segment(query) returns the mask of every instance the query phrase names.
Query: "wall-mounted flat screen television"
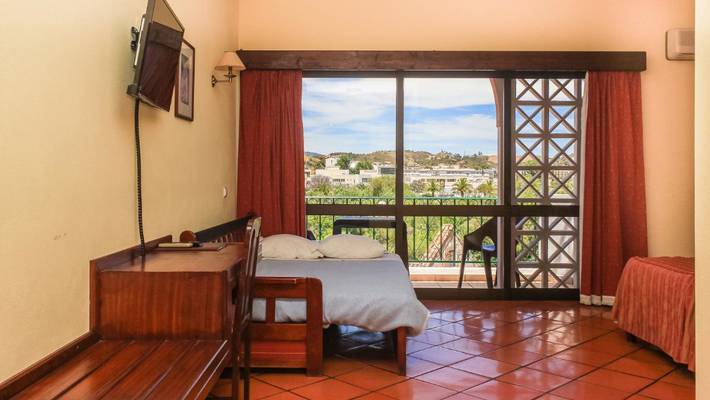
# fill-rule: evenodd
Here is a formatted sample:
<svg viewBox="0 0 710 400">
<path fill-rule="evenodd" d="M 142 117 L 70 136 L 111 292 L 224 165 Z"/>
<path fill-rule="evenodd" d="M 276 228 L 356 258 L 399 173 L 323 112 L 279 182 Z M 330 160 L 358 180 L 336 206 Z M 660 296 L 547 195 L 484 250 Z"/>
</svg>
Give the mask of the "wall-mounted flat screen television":
<svg viewBox="0 0 710 400">
<path fill-rule="evenodd" d="M 184 29 L 178 18 L 165 0 L 148 0 L 147 10 L 142 19 L 137 41 L 134 62 L 135 72 L 133 82 L 128 87 L 128 94 L 136 97 L 148 104 L 169 111 L 174 88 Z"/>
</svg>

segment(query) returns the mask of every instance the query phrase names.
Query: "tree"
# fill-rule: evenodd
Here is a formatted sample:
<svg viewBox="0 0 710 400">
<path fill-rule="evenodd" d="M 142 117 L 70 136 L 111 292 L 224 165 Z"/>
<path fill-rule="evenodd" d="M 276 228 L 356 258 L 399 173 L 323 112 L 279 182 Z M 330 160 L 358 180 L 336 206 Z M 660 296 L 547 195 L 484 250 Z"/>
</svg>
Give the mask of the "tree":
<svg viewBox="0 0 710 400">
<path fill-rule="evenodd" d="M 496 191 L 492 181 L 488 179 L 488 181 L 479 185 L 476 189 L 476 191 L 483 195 L 484 197 L 488 197 L 492 196 L 495 192 Z"/>
<path fill-rule="evenodd" d="M 308 157 L 306 163 L 306 168 L 310 170 L 323 169 L 325 168 L 325 163 L 323 158 L 312 157 Z"/>
<path fill-rule="evenodd" d="M 423 193 L 427 190 L 426 187 L 426 183 L 423 179 L 419 179 L 414 181 L 413 181 L 410 186 L 412 191 L 417 194 L 419 194 Z"/>
<path fill-rule="evenodd" d="M 381 177 L 377 177 L 370 180 L 368 185 L 371 192 L 371 196 L 377 197 L 381 197 L 394 196 L 395 188 L 395 181 L 394 177 L 390 176 L 383 176 Z"/>
<path fill-rule="evenodd" d="M 331 180 L 328 176 L 317 175 L 310 178 L 308 189 L 308 195 L 328 195 L 331 193 L 332 185 Z"/>
<path fill-rule="evenodd" d="M 432 196 L 430 197 L 434 197 L 438 191 L 439 192 L 441 190 L 438 182 L 434 180 L 430 180 L 428 184 L 426 190 Z"/>
<path fill-rule="evenodd" d="M 336 163 L 337 166 L 342 170 L 348 170 L 350 169 L 350 165 L 352 162 L 352 155 L 347 153 L 340 155 Z"/>
<path fill-rule="evenodd" d="M 453 186 L 454 191 L 455 191 L 460 194 L 461 197 L 464 197 L 466 194 L 471 192 L 472 188 L 470 183 L 469 183 L 467 178 L 459 178 L 461 179 L 457 180 Z"/>
<path fill-rule="evenodd" d="M 372 170 L 374 167 L 372 163 L 368 160 L 361 160 L 363 161 L 358 161 L 355 167 L 350 171 L 356 174 L 361 170 Z"/>
</svg>

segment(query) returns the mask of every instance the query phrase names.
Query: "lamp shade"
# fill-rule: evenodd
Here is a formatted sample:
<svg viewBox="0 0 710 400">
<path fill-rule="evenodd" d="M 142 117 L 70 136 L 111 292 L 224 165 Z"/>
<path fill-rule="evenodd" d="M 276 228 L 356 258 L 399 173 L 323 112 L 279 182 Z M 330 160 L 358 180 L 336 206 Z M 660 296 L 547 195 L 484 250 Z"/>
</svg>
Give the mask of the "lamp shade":
<svg viewBox="0 0 710 400">
<path fill-rule="evenodd" d="M 217 70 L 227 70 L 231 67 L 233 70 L 240 71 L 246 69 L 245 66 L 238 56 L 235 51 L 226 51 L 215 68 Z"/>
</svg>

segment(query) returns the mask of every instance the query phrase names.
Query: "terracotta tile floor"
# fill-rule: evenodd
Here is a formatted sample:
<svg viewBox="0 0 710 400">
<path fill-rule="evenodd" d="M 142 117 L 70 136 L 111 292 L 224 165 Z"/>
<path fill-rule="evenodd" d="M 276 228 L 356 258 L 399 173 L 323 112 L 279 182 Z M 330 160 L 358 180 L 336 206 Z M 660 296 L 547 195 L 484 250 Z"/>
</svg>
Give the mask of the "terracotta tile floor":
<svg viewBox="0 0 710 400">
<path fill-rule="evenodd" d="M 662 353 L 642 344 L 631 343 L 610 319 L 609 308 L 586 307 L 573 302 L 451 301 L 423 301 L 432 312 L 427 332 L 408 340 L 408 377 L 397 376 L 389 337 L 378 333 L 369 333 L 350 326 L 331 329 L 332 348 L 327 349 L 323 377 L 306 377 L 302 371 L 256 370 L 252 377 L 252 399 L 288 400 L 389 399 L 511 400 L 550 399 L 554 400 L 625 399 L 681 400 L 694 398 L 695 378 L 684 366 L 677 365 Z M 230 385 L 229 380 L 221 380 L 212 392 L 217 397 L 229 396 Z"/>
</svg>

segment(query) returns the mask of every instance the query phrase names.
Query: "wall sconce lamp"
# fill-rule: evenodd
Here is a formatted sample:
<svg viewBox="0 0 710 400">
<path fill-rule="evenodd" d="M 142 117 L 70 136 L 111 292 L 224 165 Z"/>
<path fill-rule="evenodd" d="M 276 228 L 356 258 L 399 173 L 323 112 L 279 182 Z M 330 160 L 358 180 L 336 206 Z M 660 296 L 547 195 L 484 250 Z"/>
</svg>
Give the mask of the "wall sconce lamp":
<svg viewBox="0 0 710 400">
<path fill-rule="evenodd" d="M 218 80 L 213 74 L 212 76 L 211 83 L 213 88 L 217 83 L 224 82 L 231 83 L 232 79 L 237 76 L 235 73 L 246 69 L 245 65 L 243 63 L 238 56 L 235 51 L 226 51 L 215 68 L 215 70 L 226 71 L 228 72 L 224 75 L 227 79 Z"/>
</svg>

